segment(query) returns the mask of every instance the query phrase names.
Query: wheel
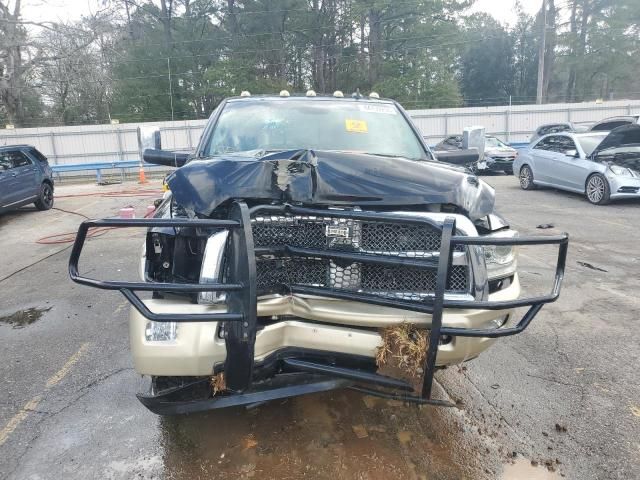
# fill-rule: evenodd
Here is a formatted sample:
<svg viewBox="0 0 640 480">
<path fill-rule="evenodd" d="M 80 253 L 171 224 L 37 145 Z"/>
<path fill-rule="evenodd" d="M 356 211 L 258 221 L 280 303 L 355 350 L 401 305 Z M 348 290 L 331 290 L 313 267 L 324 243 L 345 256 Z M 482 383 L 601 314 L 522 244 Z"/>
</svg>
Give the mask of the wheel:
<svg viewBox="0 0 640 480">
<path fill-rule="evenodd" d="M 522 189 L 527 190 L 531 190 L 535 188 L 534 179 L 533 173 L 528 165 L 524 165 L 520 170 L 519 177 L 520 185 Z"/>
<path fill-rule="evenodd" d="M 46 182 L 41 185 L 40 193 L 38 199 L 34 204 L 38 210 L 46 210 L 51 209 L 54 203 L 53 188 L 49 183 Z"/>
<path fill-rule="evenodd" d="M 587 180 L 585 189 L 587 198 L 592 204 L 604 205 L 610 202 L 610 188 L 608 182 L 604 176 L 598 173 L 597 173 L 590 176 Z"/>
</svg>

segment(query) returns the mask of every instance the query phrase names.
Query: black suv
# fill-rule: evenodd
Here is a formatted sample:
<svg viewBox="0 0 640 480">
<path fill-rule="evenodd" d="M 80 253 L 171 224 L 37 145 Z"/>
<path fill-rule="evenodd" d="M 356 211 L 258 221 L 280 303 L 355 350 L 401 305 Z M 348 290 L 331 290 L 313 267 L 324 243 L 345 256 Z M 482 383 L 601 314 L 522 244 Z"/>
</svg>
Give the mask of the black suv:
<svg viewBox="0 0 640 480">
<path fill-rule="evenodd" d="M 32 146 L 26 145 L 16 145 L 0 147 L 0 212 L 20 207 L 32 203 L 40 210 L 48 210 L 54 205 L 54 186 L 53 173 L 45 156 Z"/>
</svg>

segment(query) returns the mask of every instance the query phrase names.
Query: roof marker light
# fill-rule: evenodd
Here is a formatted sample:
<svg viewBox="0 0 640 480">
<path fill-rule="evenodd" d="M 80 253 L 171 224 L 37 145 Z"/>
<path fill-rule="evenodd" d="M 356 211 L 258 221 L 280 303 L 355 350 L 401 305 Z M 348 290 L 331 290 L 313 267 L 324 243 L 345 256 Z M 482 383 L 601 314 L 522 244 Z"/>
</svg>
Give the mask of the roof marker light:
<svg viewBox="0 0 640 480">
<path fill-rule="evenodd" d="M 339 90 L 335 90 L 337 91 L 334 91 L 333 96 L 339 98 L 343 98 L 344 96 L 343 92 Z"/>
<path fill-rule="evenodd" d="M 286 90 L 281 90 L 279 94 L 280 97 L 289 97 L 290 95 L 290 93 Z"/>
<path fill-rule="evenodd" d="M 241 98 L 242 97 L 250 97 L 251 95 L 251 93 L 249 91 L 245 90 L 240 93 Z"/>
<path fill-rule="evenodd" d="M 379 94 L 376 92 L 370 92 L 369 97 L 369 98 L 378 99 L 380 98 Z"/>
<path fill-rule="evenodd" d="M 316 96 L 316 92 L 313 90 L 311 89 L 307 91 L 306 94 L 307 97 L 314 97 Z"/>
</svg>

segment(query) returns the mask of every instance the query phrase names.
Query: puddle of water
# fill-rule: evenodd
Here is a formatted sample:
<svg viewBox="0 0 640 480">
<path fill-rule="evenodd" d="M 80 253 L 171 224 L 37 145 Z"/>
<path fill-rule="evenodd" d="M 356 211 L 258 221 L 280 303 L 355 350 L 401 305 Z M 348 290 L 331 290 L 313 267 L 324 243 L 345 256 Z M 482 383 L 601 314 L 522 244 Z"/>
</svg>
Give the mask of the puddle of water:
<svg viewBox="0 0 640 480">
<path fill-rule="evenodd" d="M 533 466 L 530 460 L 519 458 L 512 464 L 505 465 L 503 472 L 502 480 L 560 480 L 561 476 L 556 472 L 552 472 L 543 466 Z"/>
<path fill-rule="evenodd" d="M 0 323 L 5 323 L 12 326 L 15 329 L 22 328 L 39 320 L 43 314 L 51 310 L 51 307 L 45 308 L 37 308 L 33 307 L 23 310 L 21 310 L 10 315 L 0 317 Z"/>
<path fill-rule="evenodd" d="M 166 417 L 161 420 L 164 471 L 163 477 L 169 480 L 179 480 L 205 477 L 211 480 L 280 478 L 284 479 L 311 478 L 318 480 L 333 480 L 342 478 L 376 480 L 395 478 L 414 480 L 475 480 L 496 478 L 495 470 L 487 471 L 487 455 L 489 444 L 471 430 L 465 431 L 464 425 L 444 409 L 397 405 L 391 401 L 367 398 L 353 392 L 337 391 L 272 402 L 250 411 L 239 408 L 215 411 L 179 417 Z"/>
</svg>

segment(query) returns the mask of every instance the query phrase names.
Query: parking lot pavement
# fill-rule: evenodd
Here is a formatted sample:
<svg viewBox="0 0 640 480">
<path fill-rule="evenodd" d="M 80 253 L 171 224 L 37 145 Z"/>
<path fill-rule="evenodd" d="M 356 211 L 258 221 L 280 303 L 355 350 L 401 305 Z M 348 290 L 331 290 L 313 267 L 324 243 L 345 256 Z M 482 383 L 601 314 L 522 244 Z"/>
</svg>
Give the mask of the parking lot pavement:
<svg viewBox="0 0 640 480">
<path fill-rule="evenodd" d="M 579 196 L 548 190 L 521 192 L 514 177 L 485 177 L 497 190 L 497 209 L 522 233 L 549 234 L 566 231 L 572 236 L 562 299 L 544 309 L 525 334 L 501 340 L 476 360 L 438 373 L 437 395 L 463 400 L 462 409 L 416 408 L 345 392 L 334 392 L 267 404 L 252 410 L 237 409 L 175 418 L 160 418 L 146 411 L 134 397 L 138 381 L 128 351 L 127 304 L 119 294 L 81 287 L 67 280 L 68 245 L 57 235 L 73 231 L 84 217 L 115 215 L 122 206 L 134 206 L 140 216 L 159 190 L 157 183 L 143 189 L 134 184 L 108 187 L 82 185 L 57 189 L 56 210 L 45 212 L 26 209 L 0 216 L 0 344 L 0 374 L 4 380 L 0 401 L 0 478 L 302 478 L 452 478 L 570 478 L 591 479 L 640 478 L 640 389 L 637 371 L 640 340 L 637 326 L 640 253 L 637 238 L 640 202 L 594 207 Z M 110 231 L 91 239 L 84 271 L 96 277 L 132 274 L 142 238 L 141 233 Z M 522 251 L 523 284 L 534 289 L 554 257 L 551 251 L 541 254 Z M 535 228 L 548 223 L 554 228 Z"/>
</svg>

